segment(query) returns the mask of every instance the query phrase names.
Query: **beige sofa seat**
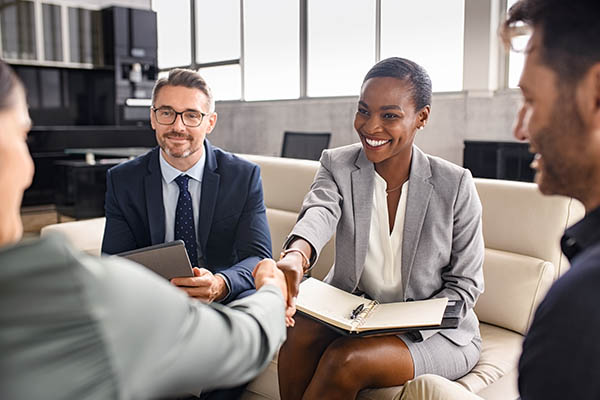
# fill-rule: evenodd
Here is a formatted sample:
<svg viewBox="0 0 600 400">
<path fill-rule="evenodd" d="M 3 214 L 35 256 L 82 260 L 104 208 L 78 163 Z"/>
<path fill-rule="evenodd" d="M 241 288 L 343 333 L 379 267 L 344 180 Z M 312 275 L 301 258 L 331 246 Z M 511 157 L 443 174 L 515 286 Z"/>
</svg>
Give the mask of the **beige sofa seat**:
<svg viewBox="0 0 600 400">
<path fill-rule="evenodd" d="M 102 239 L 105 225 L 105 217 L 91 219 L 67 222 L 58 224 L 47 225 L 40 230 L 40 235 L 43 236 L 53 232 L 59 232 L 76 248 L 89 254 L 99 256 L 101 252 Z"/>
</svg>

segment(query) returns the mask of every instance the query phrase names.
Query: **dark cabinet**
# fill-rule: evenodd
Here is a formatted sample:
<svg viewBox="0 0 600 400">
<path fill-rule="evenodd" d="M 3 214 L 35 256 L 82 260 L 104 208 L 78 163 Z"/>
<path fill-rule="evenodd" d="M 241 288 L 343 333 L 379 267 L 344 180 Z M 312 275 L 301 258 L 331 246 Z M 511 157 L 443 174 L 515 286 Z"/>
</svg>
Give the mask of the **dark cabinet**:
<svg viewBox="0 0 600 400">
<path fill-rule="evenodd" d="M 474 177 L 513 180 L 520 181 L 533 182 L 535 173 L 530 167 L 534 155 L 529 152 L 529 143 L 492 141 L 476 141 L 464 140 L 464 149 L 463 166 L 471 171 Z"/>
</svg>

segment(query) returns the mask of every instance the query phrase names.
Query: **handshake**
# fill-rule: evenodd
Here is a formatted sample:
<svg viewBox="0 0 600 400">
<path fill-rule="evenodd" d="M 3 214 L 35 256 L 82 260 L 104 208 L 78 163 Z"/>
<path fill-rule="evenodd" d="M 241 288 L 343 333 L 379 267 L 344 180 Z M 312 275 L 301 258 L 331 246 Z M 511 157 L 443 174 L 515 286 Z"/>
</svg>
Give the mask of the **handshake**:
<svg viewBox="0 0 600 400">
<path fill-rule="evenodd" d="M 286 325 L 290 327 L 295 325 L 293 317 L 296 311 L 295 303 L 303 273 L 302 264 L 297 262 L 293 257 L 285 257 L 276 262 L 272 259 L 265 259 L 259 262 L 254 269 L 253 274 L 257 290 L 267 284 L 272 284 L 280 288 L 286 305 Z"/>
</svg>

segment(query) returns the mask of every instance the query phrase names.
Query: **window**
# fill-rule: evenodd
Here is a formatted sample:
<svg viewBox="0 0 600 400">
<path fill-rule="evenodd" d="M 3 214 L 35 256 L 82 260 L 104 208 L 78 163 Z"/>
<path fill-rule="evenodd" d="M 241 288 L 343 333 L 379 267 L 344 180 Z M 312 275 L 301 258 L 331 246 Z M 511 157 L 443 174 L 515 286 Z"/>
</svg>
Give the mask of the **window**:
<svg viewBox="0 0 600 400">
<path fill-rule="evenodd" d="M 238 0 L 196 0 L 196 62 L 200 64 L 227 60 L 240 59 L 240 1 Z"/>
<path fill-rule="evenodd" d="M 152 4 L 152 8 L 157 14 L 158 64 L 159 68 L 168 68 L 182 66 L 187 66 L 191 64 L 191 36 L 190 5 L 188 1 L 153 0 Z"/>
<path fill-rule="evenodd" d="M 63 61 L 63 56 L 62 39 L 61 35 L 62 31 L 61 10 L 60 6 L 48 4 L 42 4 L 44 50 L 44 59 L 50 61 Z"/>
<path fill-rule="evenodd" d="M 213 96 L 215 100 L 239 100 L 241 97 L 241 72 L 239 64 L 234 65 L 228 65 L 215 67 L 203 68 L 199 69 L 199 72 L 213 91 Z"/>
<path fill-rule="evenodd" d="M 354 0 L 310 0 L 308 4 L 308 17 L 307 96 L 325 96 L 358 95 L 363 76 L 375 62 L 376 21 L 374 1 Z"/>
<path fill-rule="evenodd" d="M 34 13 L 34 6 L 33 2 L 27 1 L 21 1 L 17 2 L 9 0 L 0 0 L 0 18 L 2 45 L 2 58 L 15 59 L 33 60 L 37 58 L 36 51 Z"/>
<path fill-rule="evenodd" d="M 240 0 L 221 0 L 217 2 L 210 0 L 196 0 L 196 61 L 200 68 L 200 72 L 212 89 L 215 100 L 238 100 L 242 97 L 240 60 L 241 54 L 241 23 Z M 212 63 L 222 64 L 217 66 L 203 67 L 203 65 Z"/>
<path fill-rule="evenodd" d="M 429 0 L 411 1 L 381 0 L 381 59 L 394 56 L 406 58 L 416 62 L 426 69 L 432 80 L 433 91 L 462 91 L 463 67 L 464 6 L 464 0 Z"/>
<path fill-rule="evenodd" d="M 244 2 L 244 66 L 245 100 L 283 99 L 299 97 L 299 1 L 263 0 L 254 0 Z M 268 23 L 264 22 L 268 17 Z"/>
</svg>

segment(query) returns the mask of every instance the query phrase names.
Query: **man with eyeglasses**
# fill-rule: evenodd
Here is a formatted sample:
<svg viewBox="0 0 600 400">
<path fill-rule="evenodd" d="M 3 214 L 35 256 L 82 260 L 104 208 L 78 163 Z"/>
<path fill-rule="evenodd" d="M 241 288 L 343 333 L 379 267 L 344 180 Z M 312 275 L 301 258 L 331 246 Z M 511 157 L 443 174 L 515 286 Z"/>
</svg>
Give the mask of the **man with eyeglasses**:
<svg viewBox="0 0 600 400">
<path fill-rule="evenodd" d="M 252 275 L 253 268 L 262 259 L 271 257 L 271 243 L 265 208 L 259 167 L 211 145 L 205 138 L 215 127 L 217 116 L 210 88 L 197 72 L 183 69 L 173 69 L 168 76 L 157 81 L 152 94 L 151 123 L 159 146 L 144 155 L 110 169 L 107 174 L 106 211 L 106 224 L 102 247 L 104 253 L 113 254 L 179 239 L 184 241 L 194 272 L 194 277 L 175 278 L 170 281 L 196 299 L 209 303 L 215 301 L 225 303 L 255 292 Z"/>
</svg>

